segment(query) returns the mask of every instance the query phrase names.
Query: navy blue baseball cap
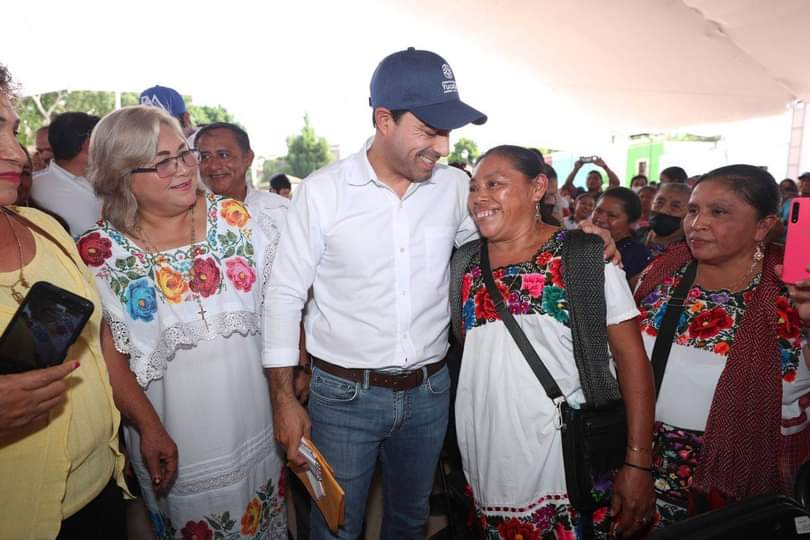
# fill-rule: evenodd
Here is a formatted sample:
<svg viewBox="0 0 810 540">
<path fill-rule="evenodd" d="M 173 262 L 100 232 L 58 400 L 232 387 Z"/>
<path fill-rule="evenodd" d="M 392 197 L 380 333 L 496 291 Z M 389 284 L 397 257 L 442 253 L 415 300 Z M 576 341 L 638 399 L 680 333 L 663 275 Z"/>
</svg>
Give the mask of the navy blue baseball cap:
<svg viewBox="0 0 810 540">
<path fill-rule="evenodd" d="M 486 122 L 487 116 L 461 101 L 453 72 L 448 63 L 440 56 L 430 51 L 418 50 L 411 47 L 406 50 L 394 53 L 383 59 L 377 67 L 371 79 L 369 102 L 372 108 L 384 107 L 390 110 L 407 110 L 433 128 L 447 130 L 457 129 L 469 123 L 482 124 Z"/>
<path fill-rule="evenodd" d="M 181 95 L 175 90 L 171 88 L 162 86 L 154 86 L 143 91 L 140 95 L 140 104 L 162 108 L 171 115 L 177 118 L 186 112 L 186 105 Z"/>
</svg>

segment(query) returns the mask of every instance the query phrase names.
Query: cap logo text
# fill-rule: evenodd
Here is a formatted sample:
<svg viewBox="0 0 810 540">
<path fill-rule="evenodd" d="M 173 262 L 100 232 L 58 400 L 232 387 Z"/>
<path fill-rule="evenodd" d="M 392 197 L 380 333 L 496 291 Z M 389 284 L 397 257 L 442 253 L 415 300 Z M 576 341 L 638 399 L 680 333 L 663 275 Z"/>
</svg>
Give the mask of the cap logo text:
<svg viewBox="0 0 810 540">
<path fill-rule="evenodd" d="M 453 79 L 448 81 L 442 81 L 443 93 L 447 94 L 448 93 L 458 92 L 457 91 L 456 83 Z"/>
<path fill-rule="evenodd" d="M 442 72 L 445 78 L 448 79 L 452 79 L 453 77 L 453 73 L 450 67 L 446 62 L 442 66 Z"/>
</svg>

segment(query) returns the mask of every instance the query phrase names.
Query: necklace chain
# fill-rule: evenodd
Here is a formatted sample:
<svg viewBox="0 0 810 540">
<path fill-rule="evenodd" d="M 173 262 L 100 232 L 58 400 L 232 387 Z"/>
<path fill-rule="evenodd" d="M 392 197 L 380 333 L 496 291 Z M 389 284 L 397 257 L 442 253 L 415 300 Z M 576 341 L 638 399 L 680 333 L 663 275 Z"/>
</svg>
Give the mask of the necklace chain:
<svg viewBox="0 0 810 540">
<path fill-rule="evenodd" d="M 16 301 L 18 305 L 22 303 L 25 295 L 16 289 L 18 285 L 25 289 L 30 289 L 30 286 L 24 275 L 23 267 L 24 265 L 21 240 L 17 234 L 8 215 L 9 210 L 4 208 L 2 212 L 14 239 L 17 247 L 19 267 L 17 280 L 10 285 L 6 285 L 0 284 L 0 287 L 10 289 L 11 296 Z"/>
<path fill-rule="evenodd" d="M 187 255 L 191 262 L 186 277 L 190 284 L 193 276 L 193 265 L 196 258 L 194 245 L 196 240 L 195 215 L 196 200 L 190 209 L 191 226 L 190 243 L 189 251 Z M 147 248 L 152 272 L 155 273 L 155 255 L 160 251 L 156 249 L 155 244 L 151 241 L 142 227 L 138 226 L 138 231 Z M 199 308 L 198 313 L 201 317 L 201 319 L 205 326 L 206 332 L 210 331 L 206 316 L 206 311 L 203 306 L 199 294 L 192 294 Z M 156 274 L 154 279 L 157 280 Z"/>
</svg>

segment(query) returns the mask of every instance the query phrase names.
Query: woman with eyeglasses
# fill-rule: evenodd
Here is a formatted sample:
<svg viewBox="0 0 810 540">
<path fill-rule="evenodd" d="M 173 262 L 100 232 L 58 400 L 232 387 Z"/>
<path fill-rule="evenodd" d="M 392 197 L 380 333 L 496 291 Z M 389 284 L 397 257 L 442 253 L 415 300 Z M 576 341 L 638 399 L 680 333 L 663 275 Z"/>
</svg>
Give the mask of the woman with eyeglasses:
<svg viewBox="0 0 810 540">
<path fill-rule="evenodd" d="M 117 540 L 126 538 L 123 476 L 124 456 L 119 452 L 118 431 L 121 416 L 115 407 L 101 346 L 102 310 L 95 284 L 79 256 L 72 239 L 61 225 L 39 210 L 18 206 L 19 189 L 28 159 L 16 138 L 19 120 L 12 104 L 12 85 L 8 71 L 0 64 L 0 332 L 4 332 L 36 282 L 45 281 L 89 300 L 96 307 L 77 340 L 68 350 L 66 359 L 53 367 L 0 375 L 0 538 L 7 539 Z M 4 374 L 11 355 L 20 352 L 4 347 L 0 363 Z M 43 334 L 38 334 L 37 343 L 45 343 Z M 48 326 L 57 333 L 61 325 Z"/>
<path fill-rule="evenodd" d="M 109 113 L 96 127 L 92 136 L 89 176 L 102 203 L 103 222 L 78 239 L 79 252 L 95 276 L 111 332 L 103 336 L 104 351 L 114 358 L 109 371 L 117 405 L 130 421 L 124 428 L 131 460 L 158 538 L 211 538 L 214 531 L 226 538 L 287 538 L 282 483 L 282 463 L 274 441 L 269 391 L 261 367 L 260 319 L 263 281 L 268 276 L 278 232 L 273 227 L 260 228 L 240 201 L 200 192 L 197 181 L 198 151 L 189 147 L 177 121 L 158 108 L 135 106 Z M 153 425 L 162 425 L 179 447 L 175 478 L 173 463 L 153 454 L 143 435 Z"/>
</svg>

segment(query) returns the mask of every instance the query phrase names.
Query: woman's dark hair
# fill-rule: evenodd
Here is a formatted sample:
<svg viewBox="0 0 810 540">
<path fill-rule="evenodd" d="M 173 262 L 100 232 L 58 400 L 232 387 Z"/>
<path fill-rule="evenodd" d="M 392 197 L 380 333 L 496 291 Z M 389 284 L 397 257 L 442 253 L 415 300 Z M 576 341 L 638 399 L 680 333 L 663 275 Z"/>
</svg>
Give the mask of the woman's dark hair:
<svg viewBox="0 0 810 540">
<path fill-rule="evenodd" d="M 514 145 L 501 145 L 492 148 L 482 155 L 478 162 L 492 155 L 496 155 L 506 158 L 514 168 L 532 180 L 541 174 L 545 174 L 546 166 L 539 151 Z"/>
<path fill-rule="evenodd" d="M 599 199 L 611 197 L 619 201 L 622 205 L 623 210 L 627 217 L 630 224 L 634 223 L 640 218 L 642 213 L 641 202 L 639 196 L 629 188 L 621 187 L 613 187 L 605 191 Z"/>
<path fill-rule="evenodd" d="M 762 168 L 745 164 L 735 164 L 714 169 L 700 177 L 695 183 L 693 189 L 702 183 L 709 181 L 722 181 L 738 196 L 751 206 L 755 208 L 759 219 L 772 215 L 778 214 L 780 203 L 780 195 L 778 185 L 773 176 Z"/>
<path fill-rule="evenodd" d="M 666 176 L 671 182 L 682 183 L 686 183 L 688 176 L 686 172 L 683 168 L 676 166 L 671 166 L 673 167 L 668 167 L 661 171 L 660 174 Z"/>
</svg>

